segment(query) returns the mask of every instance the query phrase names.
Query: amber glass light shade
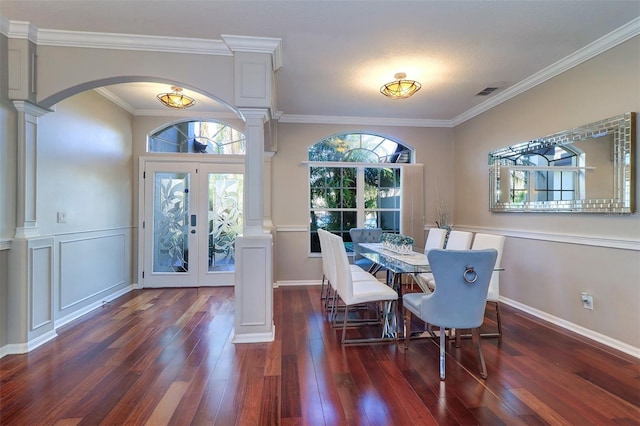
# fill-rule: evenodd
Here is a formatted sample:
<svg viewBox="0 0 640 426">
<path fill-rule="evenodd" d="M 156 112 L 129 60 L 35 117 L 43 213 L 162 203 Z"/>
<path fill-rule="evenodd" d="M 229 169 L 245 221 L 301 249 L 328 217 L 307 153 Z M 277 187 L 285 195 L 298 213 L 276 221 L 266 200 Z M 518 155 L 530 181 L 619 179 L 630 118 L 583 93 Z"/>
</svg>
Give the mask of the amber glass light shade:
<svg viewBox="0 0 640 426">
<path fill-rule="evenodd" d="M 171 88 L 172 92 L 170 93 L 162 93 L 157 95 L 158 100 L 168 107 L 178 109 L 184 109 L 195 105 L 195 100 L 192 98 L 182 93 L 183 88 L 178 87 L 174 86 Z"/>
<path fill-rule="evenodd" d="M 413 95 L 421 88 L 421 84 L 417 81 L 405 79 L 407 75 L 404 73 L 398 73 L 393 76 L 397 79 L 384 85 L 379 89 L 381 93 L 391 99 L 405 99 Z"/>
</svg>

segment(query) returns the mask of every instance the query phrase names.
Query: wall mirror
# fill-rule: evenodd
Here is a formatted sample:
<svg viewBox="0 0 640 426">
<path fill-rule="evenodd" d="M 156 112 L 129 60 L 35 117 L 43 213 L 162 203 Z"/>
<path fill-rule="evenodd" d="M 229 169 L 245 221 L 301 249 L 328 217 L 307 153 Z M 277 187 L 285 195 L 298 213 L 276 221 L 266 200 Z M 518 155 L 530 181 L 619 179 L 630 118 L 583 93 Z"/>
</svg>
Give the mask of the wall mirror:
<svg viewBox="0 0 640 426">
<path fill-rule="evenodd" d="M 635 113 L 629 112 L 570 130 L 489 152 L 490 198 L 490 210 L 496 212 L 562 212 L 628 214 L 635 212 Z"/>
</svg>

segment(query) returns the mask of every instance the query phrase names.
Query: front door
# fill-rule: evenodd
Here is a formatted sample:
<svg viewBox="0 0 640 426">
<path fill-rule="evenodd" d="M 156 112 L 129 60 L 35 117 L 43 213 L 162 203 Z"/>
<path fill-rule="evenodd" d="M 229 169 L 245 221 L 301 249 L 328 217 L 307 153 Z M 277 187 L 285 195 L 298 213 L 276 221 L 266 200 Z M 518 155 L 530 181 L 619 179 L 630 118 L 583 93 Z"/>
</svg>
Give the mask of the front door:
<svg viewBox="0 0 640 426">
<path fill-rule="evenodd" d="M 180 287 L 233 285 L 235 272 L 235 238 L 243 229 L 243 164 L 222 164 L 158 162 L 146 161 L 144 167 L 144 213 L 143 232 L 144 238 L 143 287 Z"/>
</svg>

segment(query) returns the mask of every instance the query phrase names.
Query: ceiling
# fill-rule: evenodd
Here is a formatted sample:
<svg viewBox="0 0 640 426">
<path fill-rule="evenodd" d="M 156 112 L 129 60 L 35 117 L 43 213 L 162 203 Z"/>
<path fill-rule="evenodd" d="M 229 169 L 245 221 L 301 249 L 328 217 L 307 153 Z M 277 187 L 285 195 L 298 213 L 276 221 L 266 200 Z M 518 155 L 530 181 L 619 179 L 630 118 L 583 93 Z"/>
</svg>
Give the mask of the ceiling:
<svg viewBox="0 0 640 426">
<path fill-rule="evenodd" d="M 401 122 L 443 124 L 460 122 L 473 111 L 484 109 L 549 77 L 579 51 L 630 22 L 637 36 L 640 26 L 640 0 L 468 1 L 445 0 L 403 1 L 297 1 L 291 0 L 269 1 L 165 0 L 145 1 L 79 0 L 67 1 L 1 0 L 0 15 L 11 21 L 27 21 L 41 29 L 133 34 L 220 40 L 223 34 L 282 39 L 282 66 L 276 73 L 277 106 L 285 121 L 327 122 L 348 120 L 385 124 Z M 135 113 L 146 114 L 166 110 L 154 97 L 160 91 L 167 91 L 170 86 L 153 83 L 129 83 L 125 86 L 111 86 L 102 92 Z M 380 85 L 392 80 L 398 71 L 422 83 L 422 89 L 410 99 L 390 101 L 379 93 Z M 199 102 L 191 111 L 223 111 L 215 102 L 192 93 Z M 500 88 L 488 96 L 475 95 L 489 85 Z"/>
</svg>

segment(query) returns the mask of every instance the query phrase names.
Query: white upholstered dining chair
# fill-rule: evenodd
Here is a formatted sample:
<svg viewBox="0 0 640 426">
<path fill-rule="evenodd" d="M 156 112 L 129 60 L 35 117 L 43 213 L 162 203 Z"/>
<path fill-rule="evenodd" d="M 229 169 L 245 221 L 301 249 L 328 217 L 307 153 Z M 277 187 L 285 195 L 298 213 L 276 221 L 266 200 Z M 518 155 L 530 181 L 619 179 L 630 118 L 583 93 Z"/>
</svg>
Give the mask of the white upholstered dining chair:
<svg viewBox="0 0 640 426">
<path fill-rule="evenodd" d="M 472 246 L 472 250 L 495 249 L 497 252 L 496 268 L 501 267 L 501 260 L 505 241 L 505 237 L 501 235 L 497 235 L 481 233 L 476 233 Z M 496 314 L 496 318 L 498 333 L 483 333 L 481 337 L 502 337 L 502 328 L 500 312 L 499 295 L 499 278 L 500 271 L 493 271 L 488 290 L 487 303 L 495 304 Z"/>
<path fill-rule="evenodd" d="M 358 338 L 346 339 L 346 332 L 349 319 L 349 311 L 353 306 L 372 303 L 385 305 L 377 310 L 374 322 L 383 326 L 387 323 L 388 317 L 379 318 L 379 312 L 392 313 L 391 303 L 398 299 L 398 295 L 392 288 L 381 282 L 373 275 L 363 270 L 355 280 L 347 255 L 343 240 L 338 236 L 329 233 L 326 237 L 330 245 L 333 265 L 329 267 L 330 279 L 338 297 L 344 302 L 344 308 L 341 343 L 345 345 L 395 341 L 395 337 L 387 337 L 383 331 L 378 338 Z M 372 322 L 358 322 L 357 325 L 367 325 Z"/>
<path fill-rule="evenodd" d="M 446 243 L 445 249 L 450 250 L 466 250 L 470 249 L 473 237 L 473 232 L 451 230 Z M 431 292 L 435 287 L 435 280 L 432 273 L 423 273 L 419 274 L 416 274 L 416 281 L 424 292 Z"/>
<path fill-rule="evenodd" d="M 320 244 L 322 259 L 323 275 L 320 293 L 321 301 L 324 301 L 326 310 L 333 310 L 336 297 L 335 294 L 335 263 L 333 259 L 332 246 L 328 240 L 328 236 L 333 234 L 323 229 L 318 229 L 318 235 Z M 353 279 L 357 280 L 369 278 L 369 274 L 356 265 L 350 265 L 350 269 Z M 333 295 L 332 294 L 332 289 L 334 290 Z"/>
</svg>

